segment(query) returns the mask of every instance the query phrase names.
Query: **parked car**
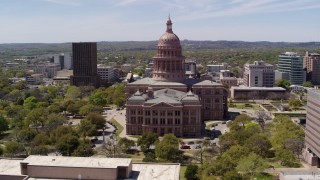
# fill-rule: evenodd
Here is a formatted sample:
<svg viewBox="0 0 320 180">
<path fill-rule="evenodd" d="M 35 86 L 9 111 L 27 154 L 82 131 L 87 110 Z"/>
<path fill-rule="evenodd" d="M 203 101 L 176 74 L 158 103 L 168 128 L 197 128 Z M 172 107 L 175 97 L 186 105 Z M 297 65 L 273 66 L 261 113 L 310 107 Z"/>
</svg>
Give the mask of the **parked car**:
<svg viewBox="0 0 320 180">
<path fill-rule="evenodd" d="M 91 142 L 95 142 L 99 139 L 96 137 L 92 137 L 91 140 Z"/>
<path fill-rule="evenodd" d="M 182 144 L 180 148 L 183 149 L 191 149 L 189 145 L 183 144 L 183 146 Z"/>
<path fill-rule="evenodd" d="M 210 137 L 205 137 L 202 139 L 206 140 L 210 140 Z"/>
<path fill-rule="evenodd" d="M 195 142 L 192 141 L 188 142 L 188 145 L 193 145 L 194 143 Z"/>
</svg>

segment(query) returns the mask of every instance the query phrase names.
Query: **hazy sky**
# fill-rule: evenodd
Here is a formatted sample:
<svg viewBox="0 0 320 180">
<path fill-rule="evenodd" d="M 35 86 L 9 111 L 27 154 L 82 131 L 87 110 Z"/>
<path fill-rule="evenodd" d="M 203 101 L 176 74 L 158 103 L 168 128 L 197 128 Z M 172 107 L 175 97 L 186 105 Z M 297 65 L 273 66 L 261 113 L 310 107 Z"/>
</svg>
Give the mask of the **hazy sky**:
<svg viewBox="0 0 320 180">
<path fill-rule="evenodd" d="M 157 40 L 165 30 L 165 23 L 170 12 L 173 25 L 173 30 L 181 39 L 198 40 L 232 40 L 255 41 L 288 41 L 293 42 L 320 41 L 320 0 L 170 0 L 56 0 L 0 0 L 0 43 L 48 42 L 108 41 L 125 41 L 132 40 L 136 41 Z"/>
</svg>

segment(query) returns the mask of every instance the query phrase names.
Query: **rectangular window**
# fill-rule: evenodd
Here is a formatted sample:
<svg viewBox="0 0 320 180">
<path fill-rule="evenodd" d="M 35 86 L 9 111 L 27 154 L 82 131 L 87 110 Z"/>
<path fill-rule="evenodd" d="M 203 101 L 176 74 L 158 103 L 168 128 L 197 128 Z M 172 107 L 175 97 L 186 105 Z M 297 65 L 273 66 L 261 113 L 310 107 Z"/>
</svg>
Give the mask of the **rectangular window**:
<svg viewBox="0 0 320 180">
<path fill-rule="evenodd" d="M 146 110 L 145 113 L 146 116 L 150 116 L 151 115 L 150 110 Z"/>
<path fill-rule="evenodd" d="M 153 116 L 157 116 L 158 115 L 158 111 L 157 110 L 153 110 L 153 112 L 152 110 Z"/>
<path fill-rule="evenodd" d="M 165 111 L 160 111 L 160 116 L 165 116 Z"/>
<path fill-rule="evenodd" d="M 175 124 L 178 125 L 180 124 L 180 119 L 178 118 L 175 119 Z"/>
</svg>

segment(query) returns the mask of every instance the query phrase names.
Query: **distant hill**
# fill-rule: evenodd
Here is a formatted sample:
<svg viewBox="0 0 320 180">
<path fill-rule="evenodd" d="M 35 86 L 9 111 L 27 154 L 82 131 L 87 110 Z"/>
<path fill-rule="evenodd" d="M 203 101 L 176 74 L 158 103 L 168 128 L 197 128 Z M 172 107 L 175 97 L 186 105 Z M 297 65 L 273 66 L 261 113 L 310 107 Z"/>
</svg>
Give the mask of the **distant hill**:
<svg viewBox="0 0 320 180">
<path fill-rule="evenodd" d="M 202 41 L 182 40 L 181 43 L 184 50 L 212 49 L 234 49 L 238 48 L 245 49 L 256 49 L 279 48 L 293 48 L 320 49 L 320 42 L 299 42 L 295 43 L 289 42 L 269 42 L 265 41 L 257 42 L 233 41 Z M 47 54 L 55 54 L 63 52 L 71 52 L 71 43 L 14 43 L 10 44 L 0 44 L 0 58 L 2 59 L 11 57 L 22 56 L 27 56 Z M 157 41 L 134 41 L 114 42 L 110 42 L 104 41 L 102 42 L 98 42 L 98 46 L 99 52 L 108 52 L 135 51 L 156 50 Z"/>
</svg>

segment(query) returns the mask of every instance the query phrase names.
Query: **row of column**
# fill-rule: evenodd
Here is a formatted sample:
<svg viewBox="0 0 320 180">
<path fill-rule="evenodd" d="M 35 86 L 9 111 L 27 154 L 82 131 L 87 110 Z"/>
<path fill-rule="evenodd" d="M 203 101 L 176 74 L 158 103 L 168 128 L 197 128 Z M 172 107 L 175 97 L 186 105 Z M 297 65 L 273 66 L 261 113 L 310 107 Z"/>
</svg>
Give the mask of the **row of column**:
<svg viewBox="0 0 320 180">
<path fill-rule="evenodd" d="M 156 61 L 154 62 L 155 64 L 155 71 L 173 72 L 176 72 L 183 71 L 183 66 L 182 62 L 176 61 Z"/>
</svg>

